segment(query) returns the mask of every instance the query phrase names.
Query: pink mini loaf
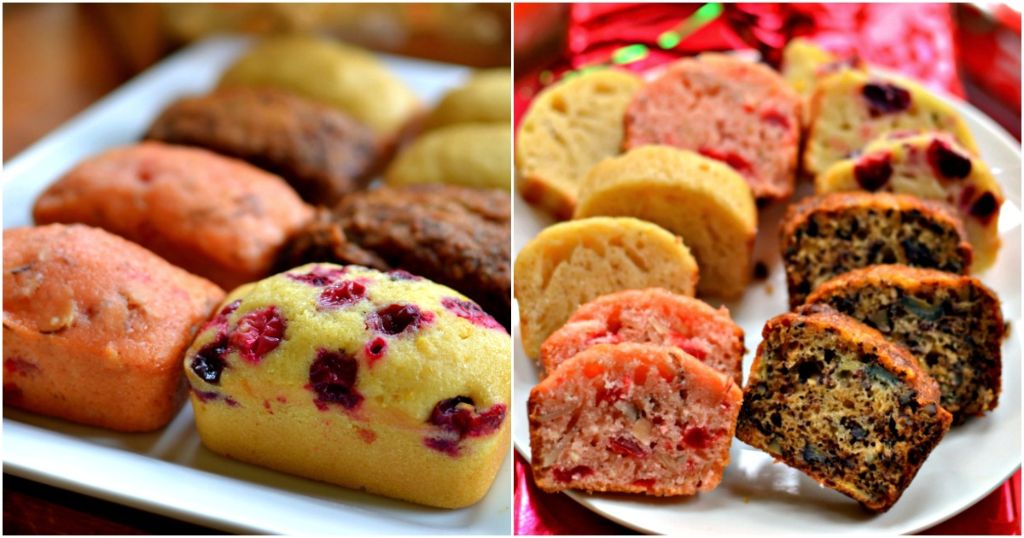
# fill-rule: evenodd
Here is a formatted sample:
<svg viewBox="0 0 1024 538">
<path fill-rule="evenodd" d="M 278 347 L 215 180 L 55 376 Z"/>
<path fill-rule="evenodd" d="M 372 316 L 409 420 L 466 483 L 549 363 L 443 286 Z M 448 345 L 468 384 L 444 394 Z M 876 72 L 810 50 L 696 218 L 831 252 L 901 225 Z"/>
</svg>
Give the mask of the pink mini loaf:
<svg viewBox="0 0 1024 538">
<path fill-rule="evenodd" d="M 704 54 L 694 59 L 684 59 L 670 66 L 660 77 L 639 90 L 634 96 L 625 116 L 625 150 L 647 145 L 668 145 L 697 152 L 729 164 L 747 180 L 755 197 L 761 202 L 788 198 L 793 192 L 799 143 L 801 99 L 778 74 L 766 66 L 719 54 Z"/>
<path fill-rule="evenodd" d="M 741 402 L 741 391 L 732 380 L 675 347 L 644 344 L 595 345 L 561 364 L 555 371 L 532 390 L 528 403 L 533 475 L 540 489 L 551 492 L 569 489 L 610 492 L 641 493 L 658 496 L 689 495 L 716 488 L 729 461 L 729 451 Z"/>
<path fill-rule="evenodd" d="M 546 374 L 550 374 L 562 363 L 583 350 L 597 344 L 615 344 L 624 342 L 649 343 L 675 346 L 734 380 L 738 384 L 742 384 L 743 331 L 731 319 L 725 306 L 715 309 L 698 299 L 675 294 L 661 288 L 650 288 L 642 290 L 628 290 L 603 296 L 579 307 L 565 325 L 549 337 L 541 346 L 540 360 Z"/>
</svg>

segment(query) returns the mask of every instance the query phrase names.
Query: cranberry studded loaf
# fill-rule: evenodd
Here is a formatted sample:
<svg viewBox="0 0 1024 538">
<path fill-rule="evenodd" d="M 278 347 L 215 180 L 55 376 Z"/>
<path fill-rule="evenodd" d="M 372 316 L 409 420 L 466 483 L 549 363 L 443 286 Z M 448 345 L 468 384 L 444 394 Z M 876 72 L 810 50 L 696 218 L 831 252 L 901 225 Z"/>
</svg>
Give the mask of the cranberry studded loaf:
<svg viewBox="0 0 1024 538">
<path fill-rule="evenodd" d="M 547 88 L 534 99 L 521 122 L 515 144 L 515 157 L 519 178 L 519 190 L 526 201 L 547 211 L 557 219 L 571 219 L 576 203 L 578 186 L 590 168 L 605 158 L 617 155 L 621 149 L 623 137 L 623 118 L 628 104 L 634 93 L 643 83 L 639 77 L 624 71 L 608 69 L 582 74 Z"/>
<path fill-rule="evenodd" d="M 947 206 L 906 195 L 875 193 L 849 192 L 816 196 L 804 199 L 789 208 L 782 222 L 780 243 L 791 309 L 802 304 L 808 294 L 821 284 L 835 276 L 851 270 L 877 264 L 901 264 L 961 274 L 967 273 L 973 255 L 960 221 Z"/>
<path fill-rule="evenodd" d="M 239 158 L 284 178 L 308 202 L 314 204 L 333 204 L 345 194 L 365 187 L 378 162 L 376 139 L 373 131 L 337 110 L 279 90 L 240 87 L 219 89 L 205 96 L 184 98 L 167 107 L 149 128 L 145 138 L 167 143 L 202 147 L 224 155 Z"/>
<path fill-rule="evenodd" d="M 184 401 L 186 393 L 179 360 L 200 327 L 225 294 L 213 284 L 173 266 L 147 250 L 102 230 L 80 225 L 53 225 L 8 229 L 3 232 L 3 400 L 6 405 L 75 422 L 127 432 L 151 431 L 166 426 Z"/>
<path fill-rule="evenodd" d="M 566 361 L 531 391 L 528 406 L 533 475 L 539 488 L 550 492 L 571 489 L 656 495 L 690 495 L 715 489 L 729 460 L 729 451 L 741 402 L 741 392 L 734 382 L 677 348 L 650 344 L 597 344 Z"/>
<path fill-rule="evenodd" d="M 648 145 L 666 145 L 693 151 L 724 162 L 741 174 L 758 200 L 770 201 L 788 198 L 793 193 L 800 134 L 800 98 L 777 73 L 766 66 L 719 54 L 703 54 L 694 59 L 684 59 L 670 66 L 663 74 L 636 93 L 626 113 L 624 149 L 630 149 Z"/>
<path fill-rule="evenodd" d="M 744 353 L 743 330 L 734 323 L 725 307 L 713 308 L 701 300 L 673 293 L 660 287 L 640 290 L 627 290 L 602 296 L 579 307 L 564 325 L 545 340 L 540 349 L 540 361 L 546 374 L 550 374 L 562 363 L 591 346 L 604 343 L 613 344 L 626 342 L 659 344 L 677 347 L 735 381 L 737 385 L 742 384 L 742 358 Z"/>
<path fill-rule="evenodd" d="M 1000 245 L 998 230 L 999 212 L 1004 199 L 1001 188 L 985 163 L 961 146 L 949 134 L 936 132 L 912 133 L 892 133 L 873 141 L 856 157 L 837 162 L 815 178 L 815 188 L 818 193 L 839 191 L 860 190 L 905 193 L 923 198 L 943 201 L 959 211 L 974 252 L 973 273 L 987 268 L 995 261 Z"/>
<path fill-rule="evenodd" d="M 307 477 L 428 505 L 451 508 L 474 504 L 487 492 L 508 449 L 511 339 L 501 326 L 474 303 L 452 290 L 405 272 L 384 273 L 360 267 L 324 264 L 303 266 L 235 290 L 183 356 L 198 430 L 204 446 L 236 459 Z"/>
<path fill-rule="evenodd" d="M 767 321 L 743 396 L 743 404 L 736 430 L 737 438 L 772 455 L 776 459 L 802 471 L 824 485 L 852 497 L 869 510 L 880 512 L 888 510 L 906 489 L 933 448 L 938 444 L 950 426 L 952 416 L 940 406 L 938 385 L 918 365 L 916 360 L 901 346 L 888 342 L 880 333 L 823 305 L 810 305 Z"/>
<path fill-rule="evenodd" d="M 916 83 L 903 79 L 881 78 L 863 71 L 848 69 L 833 74 L 818 82 L 810 104 L 811 121 L 803 155 L 804 171 L 816 176 L 838 161 L 851 157 L 872 140 L 888 132 L 922 130 L 947 131 L 971 153 L 977 154 L 977 147 L 964 121 L 951 106 Z"/>
<path fill-rule="evenodd" d="M 606 159 L 592 168 L 581 185 L 575 217 L 610 216 L 633 217 L 656 224 L 681 237 L 696 259 L 701 275 L 698 290 L 699 294 L 731 299 L 741 296 L 750 278 L 752 251 L 757 230 L 757 210 L 750 189 L 741 176 L 727 165 L 692 152 L 667 146 L 648 146 L 631 150 L 622 156 Z"/>
<path fill-rule="evenodd" d="M 313 211 L 282 179 L 243 162 L 201 149 L 146 142 L 111 150 L 82 162 L 44 192 L 36 202 L 33 215 L 37 223 L 81 223 L 100 227 L 140 244 L 178 266 L 211 280 L 227 289 L 261 278 L 269 273 L 277 255 L 287 239 L 313 217 Z"/>
<path fill-rule="evenodd" d="M 1001 347 L 1004 328 L 999 299 L 976 278 L 937 271 L 897 265 L 879 265 L 846 273 L 823 284 L 808 297 L 808 302 L 826 304 L 878 330 L 889 339 L 906 347 L 917 359 L 920 364 L 938 383 L 941 393 L 941 406 L 954 415 L 954 423 L 963 423 L 968 417 L 978 415 L 997 407 L 1002 366 Z"/>
<path fill-rule="evenodd" d="M 688 249 L 679 238 L 655 224 L 628 217 L 595 217 L 560 223 L 546 228 L 523 247 L 516 258 L 514 289 L 520 316 L 520 330 L 524 351 L 529 358 L 538 358 L 542 342 L 565 323 L 578 307 L 602 295 L 622 290 L 659 287 L 688 296 L 694 295 L 698 279 L 698 267 Z"/>
</svg>

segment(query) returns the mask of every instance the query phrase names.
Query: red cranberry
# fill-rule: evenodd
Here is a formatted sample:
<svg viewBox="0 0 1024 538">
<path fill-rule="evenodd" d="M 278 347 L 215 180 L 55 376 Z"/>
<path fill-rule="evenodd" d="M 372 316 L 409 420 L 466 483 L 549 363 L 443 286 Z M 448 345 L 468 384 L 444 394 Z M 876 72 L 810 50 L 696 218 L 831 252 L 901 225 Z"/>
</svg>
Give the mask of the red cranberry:
<svg viewBox="0 0 1024 538">
<path fill-rule="evenodd" d="M 702 449 L 707 448 L 711 441 L 711 436 L 705 428 L 701 427 L 693 427 L 686 430 L 683 437 L 684 442 L 688 445 L 695 448 Z"/>
<path fill-rule="evenodd" d="M 242 359 L 252 363 L 258 363 L 269 353 L 276 349 L 283 339 L 286 326 L 285 320 L 274 306 L 252 311 L 242 316 L 230 338 L 230 342 L 239 352 Z"/>
<path fill-rule="evenodd" d="M 497 329 L 504 331 L 504 327 L 500 324 L 492 317 L 484 311 L 474 302 L 451 297 L 445 297 L 440 301 L 444 307 L 454 314 L 475 324 L 486 328 Z"/>
<path fill-rule="evenodd" d="M 646 479 L 638 479 L 633 481 L 632 484 L 649 490 L 656 483 L 656 479 L 652 478 Z"/>
<path fill-rule="evenodd" d="M 855 178 L 862 188 L 868 191 L 876 191 L 886 184 L 890 178 L 893 172 L 889 153 L 866 155 L 858 161 L 854 168 L 854 174 Z"/>
<path fill-rule="evenodd" d="M 343 351 L 333 351 L 321 349 L 317 351 L 317 356 L 310 367 L 309 375 L 310 383 L 306 386 L 312 389 L 317 395 L 315 402 L 319 408 L 325 409 L 328 403 L 338 404 L 349 410 L 357 408 L 363 400 L 363 396 L 355 388 L 358 371 L 358 363 L 356 359 Z"/>
<path fill-rule="evenodd" d="M 192 359 L 190 365 L 191 370 L 201 379 L 207 383 L 212 384 L 218 384 L 222 371 L 227 366 L 224 357 L 228 349 L 228 339 L 226 335 L 221 334 L 213 341 L 202 347 Z"/>
<path fill-rule="evenodd" d="M 620 455 L 636 458 L 644 457 L 648 455 L 648 450 L 641 446 L 634 438 L 625 436 L 619 436 L 609 440 L 609 446 L 612 451 Z"/>
<path fill-rule="evenodd" d="M 359 282 L 351 280 L 346 280 L 329 285 L 318 298 L 318 308 L 324 309 L 336 308 L 357 302 L 366 296 L 366 286 Z"/>
<path fill-rule="evenodd" d="M 397 269 L 388 272 L 387 274 L 392 281 L 405 281 L 418 280 L 421 278 L 409 272 L 401 269 Z"/>
<path fill-rule="evenodd" d="M 911 103 L 911 97 L 908 91 L 893 84 L 885 82 L 877 82 L 865 84 L 861 92 L 867 103 L 871 117 L 898 112 L 908 109 Z"/>
<path fill-rule="evenodd" d="M 987 223 L 993 216 L 998 208 L 999 204 L 994 194 L 990 192 L 985 192 L 971 204 L 969 211 L 971 215 L 976 217 Z"/>
<path fill-rule="evenodd" d="M 452 455 L 457 455 L 459 443 L 466 437 L 478 437 L 491 434 L 499 429 L 506 416 L 506 406 L 502 404 L 496 404 L 482 413 L 477 413 L 472 399 L 466 396 L 459 396 L 437 402 L 427 422 L 440 428 L 444 434 L 440 436 L 425 439 L 425 443 L 430 447 Z"/>
<path fill-rule="evenodd" d="M 788 118 L 777 110 L 772 109 L 761 112 L 761 119 L 766 123 L 774 125 L 788 131 L 790 127 L 790 122 Z"/>
<path fill-rule="evenodd" d="M 391 304 L 371 314 L 367 322 L 368 328 L 390 335 L 398 335 L 411 327 L 415 330 L 421 324 L 433 320 L 433 312 L 423 312 L 415 305 Z"/>
<path fill-rule="evenodd" d="M 728 151 L 722 151 L 717 149 L 705 147 L 698 148 L 699 153 L 707 157 L 726 163 L 734 169 L 739 172 L 752 170 L 751 164 L 741 156 L 734 152 Z"/>
<path fill-rule="evenodd" d="M 575 479 L 586 477 L 594 472 L 589 466 L 576 466 L 569 469 L 561 468 L 556 468 L 552 470 L 553 477 L 560 482 L 570 482 Z"/>
<path fill-rule="evenodd" d="M 320 266 L 315 266 L 309 273 L 299 274 L 286 273 L 287 277 L 295 281 L 304 283 L 312 286 L 319 287 L 325 286 L 332 283 L 345 273 L 345 269 L 341 268 L 327 268 Z"/>
<path fill-rule="evenodd" d="M 218 314 L 211 319 L 203 326 L 202 331 L 204 331 L 212 327 L 217 327 L 221 328 L 226 327 L 230 315 L 238 309 L 241 304 L 241 300 L 236 300 L 224 306 Z"/>
<path fill-rule="evenodd" d="M 192 388 L 192 393 L 201 401 L 205 403 L 206 402 L 214 401 L 220 398 L 220 394 L 218 392 L 210 391 L 200 391 Z"/>
<path fill-rule="evenodd" d="M 428 447 L 454 457 L 458 455 L 459 451 L 459 440 L 448 439 L 444 438 L 424 438 L 424 444 Z"/>
<path fill-rule="evenodd" d="M 382 337 L 378 336 L 365 343 L 364 352 L 368 358 L 370 367 L 372 367 L 375 362 L 383 357 L 387 348 L 387 341 Z"/>
<path fill-rule="evenodd" d="M 969 158 L 954 150 L 949 144 L 941 140 L 937 139 L 932 141 L 927 150 L 927 157 L 928 161 L 937 175 L 952 179 L 961 179 L 965 178 L 970 174 L 972 166 Z"/>
</svg>

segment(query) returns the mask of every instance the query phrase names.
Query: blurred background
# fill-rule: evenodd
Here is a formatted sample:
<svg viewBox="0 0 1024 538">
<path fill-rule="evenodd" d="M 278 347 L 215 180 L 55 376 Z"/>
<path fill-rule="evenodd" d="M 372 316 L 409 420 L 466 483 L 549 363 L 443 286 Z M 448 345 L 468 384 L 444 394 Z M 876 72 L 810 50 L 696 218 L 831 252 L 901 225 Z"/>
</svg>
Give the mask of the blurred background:
<svg viewBox="0 0 1024 538">
<path fill-rule="evenodd" d="M 332 36 L 380 51 L 477 67 L 508 66 L 511 10 L 508 4 L 229 4 L 6 4 L 3 11 L 4 46 L 3 69 L 3 158 L 5 162 L 23 149 L 135 75 L 181 47 L 212 34 L 224 32 L 259 34 L 313 32 Z"/>
</svg>

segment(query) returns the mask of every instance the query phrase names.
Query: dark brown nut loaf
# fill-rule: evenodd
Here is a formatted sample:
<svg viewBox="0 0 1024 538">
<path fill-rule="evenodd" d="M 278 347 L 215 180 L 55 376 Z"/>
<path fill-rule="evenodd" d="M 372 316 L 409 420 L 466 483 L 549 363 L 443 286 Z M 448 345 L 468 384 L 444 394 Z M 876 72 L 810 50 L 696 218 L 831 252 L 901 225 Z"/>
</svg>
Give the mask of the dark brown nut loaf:
<svg viewBox="0 0 1024 538">
<path fill-rule="evenodd" d="M 789 208 L 780 228 L 780 244 L 791 308 L 802 304 L 809 293 L 819 285 L 833 277 L 851 270 L 877 264 L 902 264 L 962 274 L 967 272 L 971 264 L 972 252 L 961 222 L 947 206 L 937 202 L 922 200 L 913 196 L 881 193 L 846 192 L 815 196 L 804 199 Z"/>
<path fill-rule="evenodd" d="M 889 339 L 908 348 L 923 368 L 939 383 L 942 406 L 954 415 L 954 423 L 962 423 L 970 416 L 980 415 L 996 407 L 1000 390 L 1001 366 L 1001 346 L 1004 328 L 999 299 L 976 278 L 927 269 L 913 268 L 901 265 L 880 265 L 849 272 L 824 283 L 808 297 L 808 303 L 826 304 L 878 330 Z"/>
<path fill-rule="evenodd" d="M 510 197 L 506 192 L 445 185 L 414 185 L 398 187 L 386 186 L 349 195 L 331 210 L 320 210 L 316 219 L 301 231 L 283 252 L 278 265 L 283 270 L 309 262 L 329 262 L 361 265 L 381 270 L 402 269 L 455 289 L 471 298 L 508 329 L 510 320 L 511 261 L 510 244 Z"/>
<path fill-rule="evenodd" d="M 282 177 L 308 202 L 315 204 L 334 204 L 345 194 L 365 187 L 377 164 L 378 150 L 373 131 L 340 111 L 280 90 L 265 88 L 230 87 L 219 89 L 205 96 L 184 98 L 167 107 L 150 127 L 145 138 L 173 144 L 198 146 L 226 155 L 242 159 Z"/>
<path fill-rule="evenodd" d="M 113 149 L 83 161 L 43 193 L 36 202 L 33 213 L 36 223 L 80 223 L 100 227 L 144 246 L 172 263 L 211 280 L 227 289 L 267 276 L 286 239 L 312 219 L 313 211 L 282 179 L 241 161 L 198 148 L 167 145 L 157 142 L 144 142 L 140 144 Z"/>
<path fill-rule="evenodd" d="M 185 272 L 139 246 L 100 229 L 85 226 L 52 224 L 48 226 L 7 229 L 3 235 L 3 404 L 76 422 L 122 431 L 150 431 L 164 426 L 177 413 L 187 393 L 181 366 L 182 357 L 203 322 L 224 296 L 224 292 L 208 281 Z"/>
<path fill-rule="evenodd" d="M 767 321 L 744 393 L 736 434 L 739 439 L 808 474 L 812 478 L 860 502 L 867 510 L 886 511 L 896 502 L 950 426 L 952 416 L 941 406 L 938 386 L 903 347 L 889 342 L 877 331 L 824 305 L 810 305 Z"/>
</svg>

